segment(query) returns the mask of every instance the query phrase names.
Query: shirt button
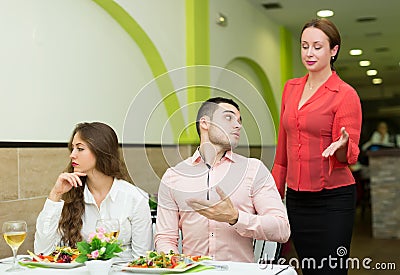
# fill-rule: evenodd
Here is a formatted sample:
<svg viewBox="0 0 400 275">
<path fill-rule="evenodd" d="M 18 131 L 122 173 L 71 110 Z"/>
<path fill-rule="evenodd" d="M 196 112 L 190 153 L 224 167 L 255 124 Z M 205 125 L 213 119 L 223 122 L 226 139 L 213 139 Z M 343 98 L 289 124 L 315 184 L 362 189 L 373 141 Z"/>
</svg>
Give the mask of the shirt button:
<svg viewBox="0 0 400 275">
<path fill-rule="evenodd" d="M 214 235 L 214 233 L 211 233 L 210 236 L 213 237 Z"/>
<path fill-rule="evenodd" d="M 300 147 L 301 147 L 301 144 L 297 145 Z"/>
</svg>

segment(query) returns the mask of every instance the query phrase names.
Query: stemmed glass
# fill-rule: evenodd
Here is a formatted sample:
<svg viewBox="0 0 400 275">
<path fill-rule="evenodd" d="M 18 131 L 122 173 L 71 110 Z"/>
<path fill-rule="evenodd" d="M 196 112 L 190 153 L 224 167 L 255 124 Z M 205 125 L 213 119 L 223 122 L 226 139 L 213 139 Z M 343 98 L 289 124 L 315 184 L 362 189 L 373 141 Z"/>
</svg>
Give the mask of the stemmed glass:
<svg viewBox="0 0 400 275">
<path fill-rule="evenodd" d="M 26 237 L 27 231 L 27 225 L 25 221 L 6 221 L 5 223 L 4 221 L 2 228 L 3 236 L 8 245 L 11 247 L 13 254 L 13 266 L 5 271 L 9 272 L 13 272 L 25 270 L 18 265 L 17 260 L 17 253 L 18 249 L 20 246 L 24 241 Z"/>
<path fill-rule="evenodd" d="M 96 230 L 97 232 L 99 228 L 103 228 L 110 236 L 111 237 L 113 237 L 117 239 L 120 231 L 120 227 L 118 219 L 98 219 L 96 223 Z"/>
</svg>

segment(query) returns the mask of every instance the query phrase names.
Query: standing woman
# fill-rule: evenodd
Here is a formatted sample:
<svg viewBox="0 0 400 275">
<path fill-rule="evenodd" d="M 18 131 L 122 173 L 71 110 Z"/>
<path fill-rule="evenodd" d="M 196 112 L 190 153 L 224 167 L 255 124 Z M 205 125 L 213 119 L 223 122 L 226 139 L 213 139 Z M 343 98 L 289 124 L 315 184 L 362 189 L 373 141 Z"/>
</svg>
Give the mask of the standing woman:
<svg viewBox="0 0 400 275">
<path fill-rule="evenodd" d="M 356 163 L 359 152 L 359 141 L 362 117 L 360 100 L 355 90 L 349 85 L 339 78 L 333 66 L 339 53 L 341 41 L 340 35 L 334 24 L 326 19 L 315 19 L 305 24 L 301 33 L 301 57 L 308 74 L 303 77 L 289 80 L 284 87 L 282 98 L 279 133 L 275 159 L 272 172 L 282 199 L 285 194 L 285 185 L 287 184 L 286 200 L 293 241 L 297 252 L 304 275 L 313 274 L 347 274 L 346 260 L 349 256 L 355 210 L 356 188 L 354 179 L 348 165 Z"/>
<path fill-rule="evenodd" d="M 69 145 L 70 155 L 70 162 L 66 172 L 60 174 L 46 201 L 43 209 L 37 219 L 34 246 L 35 253 L 49 254 L 54 251 L 55 247 L 62 245 L 76 247 L 77 242 L 87 239 L 90 233 L 95 232 L 96 220 L 101 219 L 118 219 L 120 224 L 120 232 L 118 239 L 122 242 L 124 251 L 120 253 L 120 257 L 129 260 L 140 255 L 145 255 L 152 245 L 152 232 L 150 211 L 147 194 L 137 187 L 126 181 L 127 175 L 126 170 L 120 155 L 117 135 L 111 127 L 103 123 L 97 122 L 78 124 L 73 132 Z"/>
</svg>

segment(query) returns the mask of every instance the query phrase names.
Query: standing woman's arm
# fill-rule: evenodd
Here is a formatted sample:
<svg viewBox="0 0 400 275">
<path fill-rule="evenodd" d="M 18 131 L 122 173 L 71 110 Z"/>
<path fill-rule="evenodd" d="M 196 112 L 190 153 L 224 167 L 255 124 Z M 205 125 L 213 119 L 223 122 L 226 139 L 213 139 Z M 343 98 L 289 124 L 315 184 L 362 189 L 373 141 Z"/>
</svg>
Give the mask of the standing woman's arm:
<svg viewBox="0 0 400 275">
<path fill-rule="evenodd" d="M 325 157 L 330 157 L 330 170 L 339 167 L 343 167 L 357 162 L 359 151 L 359 142 L 361 130 L 362 116 L 361 105 L 359 97 L 354 89 L 351 88 L 346 91 L 338 106 L 333 123 L 332 132 L 332 139 L 334 142 L 321 154 Z"/>
</svg>

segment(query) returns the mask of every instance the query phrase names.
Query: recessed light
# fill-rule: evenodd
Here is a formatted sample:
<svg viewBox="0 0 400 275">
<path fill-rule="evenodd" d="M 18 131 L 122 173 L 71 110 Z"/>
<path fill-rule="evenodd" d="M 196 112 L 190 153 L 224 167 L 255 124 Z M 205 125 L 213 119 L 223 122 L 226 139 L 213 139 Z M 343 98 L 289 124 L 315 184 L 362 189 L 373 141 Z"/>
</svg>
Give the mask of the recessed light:
<svg viewBox="0 0 400 275">
<path fill-rule="evenodd" d="M 380 52 L 385 52 L 389 51 L 389 48 L 387 47 L 379 47 L 381 48 L 377 48 L 376 47 L 375 52 L 382 53 Z"/>
<path fill-rule="evenodd" d="M 227 18 L 224 14 L 220 13 L 219 13 L 217 18 L 216 23 L 221 26 L 226 26 L 227 24 Z"/>
<path fill-rule="evenodd" d="M 358 22 L 362 22 L 360 23 L 367 22 L 372 22 L 377 20 L 377 18 L 375 17 L 362 17 L 355 20 Z"/>
<path fill-rule="evenodd" d="M 372 70 L 367 70 L 366 73 L 368 76 L 374 76 L 378 74 L 378 71 L 374 69 L 370 69 Z"/>
<path fill-rule="evenodd" d="M 383 79 L 381 78 L 374 78 L 373 77 L 372 82 L 374 85 L 382 84 L 383 83 Z"/>
<path fill-rule="evenodd" d="M 351 49 L 349 52 L 349 54 L 353 56 L 357 56 L 362 54 L 362 50 L 360 49 Z"/>
<path fill-rule="evenodd" d="M 364 67 L 370 66 L 371 62 L 368 60 L 362 60 L 360 61 L 359 62 L 359 66 Z"/>
<path fill-rule="evenodd" d="M 276 2 L 277 3 L 268 3 L 262 4 L 264 8 L 269 9 L 281 9 L 282 7 L 280 3 Z"/>
<path fill-rule="evenodd" d="M 334 15 L 334 12 L 331 10 L 321 10 L 317 12 L 317 16 L 322 17 L 330 17 Z"/>
</svg>

